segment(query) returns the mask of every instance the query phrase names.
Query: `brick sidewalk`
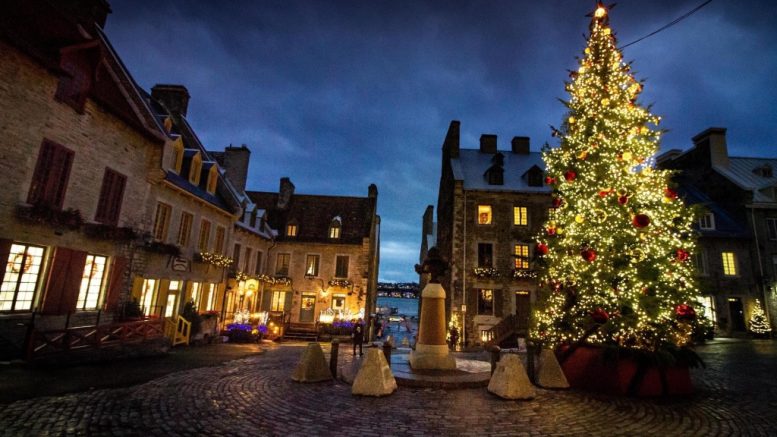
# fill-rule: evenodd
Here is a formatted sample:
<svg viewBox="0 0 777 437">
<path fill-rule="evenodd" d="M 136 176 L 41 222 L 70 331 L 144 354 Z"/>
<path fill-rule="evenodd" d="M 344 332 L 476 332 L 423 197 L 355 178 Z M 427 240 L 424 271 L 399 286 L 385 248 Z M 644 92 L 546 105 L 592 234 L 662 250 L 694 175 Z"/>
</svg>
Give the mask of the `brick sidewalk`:
<svg viewBox="0 0 777 437">
<path fill-rule="evenodd" d="M 293 383 L 289 377 L 305 344 L 276 346 L 263 355 L 230 362 L 221 366 L 179 372 L 131 388 L 98 390 L 78 394 L 21 401 L 0 407 L 0 433 L 7 435 L 71 434 L 92 435 L 417 435 L 676 435 L 774 435 L 777 429 L 777 343 L 773 341 L 720 341 L 698 348 L 709 368 L 693 372 L 698 392 L 689 399 L 651 400 L 610 397 L 579 392 L 538 390 L 538 398 L 528 402 L 505 401 L 491 395 L 484 389 L 442 390 L 401 388 L 391 396 L 383 398 L 352 397 L 349 385 L 338 382 L 311 384 Z M 350 353 L 341 355 L 341 365 L 349 365 L 353 359 Z"/>
</svg>

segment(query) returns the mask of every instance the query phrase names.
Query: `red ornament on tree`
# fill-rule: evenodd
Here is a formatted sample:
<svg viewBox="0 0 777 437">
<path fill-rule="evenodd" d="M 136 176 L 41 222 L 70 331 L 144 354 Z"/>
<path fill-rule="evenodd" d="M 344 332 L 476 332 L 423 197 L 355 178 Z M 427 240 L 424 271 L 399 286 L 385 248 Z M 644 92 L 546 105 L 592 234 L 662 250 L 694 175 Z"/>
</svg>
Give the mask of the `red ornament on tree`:
<svg viewBox="0 0 777 437">
<path fill-rule="evenodd" d="M 598 324 L 602 324 L 606 323 L 609 319 L 609 315 L 604 309 L 600 308 L 596 308 L 595 310 L 590 313 L 594 321 Z"/>
<path fill-rule="evenodd" d="M 598 192 L 599 197 L 603 198 L 610 194 L 611 192 L 611 190 L 602 190 Z"/>
<path fill-rule="evenodd" d="M 675 200 L 678 196 L 677 192 L 672 189 L 667 187 L 664 191 L 664 196 L 669 199 Z"/>
<path fill-rule="evenodd" d="M 679 319 L 696 319 L 696 314 L 694 308 L 686 304 L 680 304 L 676 306 L 675 311 L 676 317 Z"/>
<path fill-rule="evenodd" d="M 545 184 L 548 185 L 552 185 L 556 183 L 556 179 L 552 177 L 548 176 L 546 176 L 545 179 Z"/>
<path fill-rule="evenodd" d="M 618 201 L 619 205 L 625 205 L 628 203 L 628 199 L 629 199 L 627 195 L 623 195 L 618 197 Z"/>
<path fill-rule="evenodd" d="M 633 218 L 632 223 L 635 227 L 639 228 L 643 228 L 649 225 L 650 223 L 650 217 L 644 214 L 636 214 Z"/>
<path fill-rule="evenodd" d="M 549 250 L 548 246 L 546 244 L 542 243 L 538 243 L 536 246 L 536 252 L 540 255 L 544 255 L 548 254 Z"/>
<path fill-rule="evenodd" d="M 571 182 L 575 180 L 576 178 L 576 172 L 572 170 L 569 170 L 564 173 L 564 177 L 567 182 Z"/>
<path fill-rule="evenodd" d="M 585 249 L 581 251 L 581 255 L 588 263 L 592 262 L 596 259 L 597 255 L 597 254 L 595 250 L 590 248 Z"/>
<path fill-rule="evenodd" d="M 675 254 L 675 259 L 678 261 L 683 262 L 688 260 L 690 256 L 688 252 L 682 249 L 676 249 Z"/>
<path fill-rule="evenodd" d="M 556 197 L 555 196 L 552 200 L 552 206 L 553 208 L 557 208 L 562 204 L 562 200 L 560 198 Z"/>
</svg>

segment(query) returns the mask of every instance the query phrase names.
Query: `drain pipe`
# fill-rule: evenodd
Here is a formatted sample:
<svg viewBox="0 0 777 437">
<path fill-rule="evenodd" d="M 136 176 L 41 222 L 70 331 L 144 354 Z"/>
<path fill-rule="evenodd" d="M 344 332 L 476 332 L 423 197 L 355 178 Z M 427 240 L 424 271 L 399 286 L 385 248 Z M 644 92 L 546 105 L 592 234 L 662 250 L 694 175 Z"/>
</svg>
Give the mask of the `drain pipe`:
<svg viewBox="0 0 777 437">
<path fill-rule="evenodd" d="M 467 193 L 464 189 L 464 215 L 463 238 L 463 255 L 462 278 L 462 305 L 466 305 L 467 301 L 467 288 L 466 286 L 467 270 L 466 266 L 467 252 Z M 461 311 L 463 320 L 462 327 L 462 337 L 463 347 L 466 348 L 467 344 L 466 328 L 467 324 L 467 311 Z"/>
</svg>

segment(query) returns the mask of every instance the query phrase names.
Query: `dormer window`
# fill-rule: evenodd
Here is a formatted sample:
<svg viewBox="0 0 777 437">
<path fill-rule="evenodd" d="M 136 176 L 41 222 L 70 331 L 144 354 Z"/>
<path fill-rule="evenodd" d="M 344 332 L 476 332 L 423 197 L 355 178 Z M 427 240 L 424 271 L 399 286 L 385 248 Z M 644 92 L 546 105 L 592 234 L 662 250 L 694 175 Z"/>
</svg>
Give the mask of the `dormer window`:
<svg viewBox="0 0 777 437">
<path fill-rule="evenodd" d="M 170 168 L 174 170 L 176 174 L 180 174 L 182 169 L 184 154 L 184 148 L 183 143 L 181 137 L 179 137 L 172 143 L 172 154 L 170 162 Z"/>
<path fill-rule="evenodd" d="M 524 175 L 527 181 L 528 186 L 533 187 L 543 187 L 543 171 L 539 167 L 535 165 L 527 171 Z"/>
<path fill-rule="evenodd" d="M 496 153 L 492 159 L 492 166 L 486 171 L 484 175 L 489 185 L 504 185 L 504 155 L 500 153 Z"/>
<path fill-rule="evenodd" d="M 699 230 L 715 230 L 715 221 L 713 213 L 704 213 L 699 219 Z"/>
<path fill-rule="evenodd" d="M 198 186 L 200 182 L 201 169 L 202 165 L 202 160 L 201 155 L 198 151 L 192 158 L 190 167 L 189 172 L 188 179 L 191 184 Z"/>
<path fill-rule="evenodd" d="M 56 94 L 56 98 L 60 101 L 70 106 L 79 113 L 83 113 L 84 105 L 88 94 L 93 84 L 93 61 L 89 59 L 91 50 L 81 49 L 74 49 L 70 50 L 66 49 L 61 55 L 60 68 L 66 73 L 60 78 Z"/>
<path fill-rule="evenodd" d="M 172 129 L 173 123 L 171 118 L 170 117 L 166 117 L 163 122 L 163 125 L 165 132 L 170 133 Z"/>
<path fill-rule="evenodd" d="M 214 163 L 211 167 L 208 173 L 208 180 L 207 182 L 206 191 L 211 194 L 215 194 L 217 186 L 218 178 L 218 168 Z"/>
<path fill-rule="evenodd" d="M 757 175 L 765 178 L 769 178 L 773 177 L 773 171 L 772 167 L 768 164 L 764 164 L 763 166 L 757 167 L 753 170 L 753 173 Z"/>
<path fill-rule="evenodd" d="M 341 231 L 342 225 L 340 217 L 335 217 L 332 221 L 329 228 L 329 238 L 334 239 L 339 239 L 341 235 Z"/>
<path fill-rule="evenodd" d="M 297 224 L 293 223 L 291 223 L 287 225 L 286 230 L 286 236 L 289 237 L 295 237 L 297 236 L 298 228 Z"/>
</svg>

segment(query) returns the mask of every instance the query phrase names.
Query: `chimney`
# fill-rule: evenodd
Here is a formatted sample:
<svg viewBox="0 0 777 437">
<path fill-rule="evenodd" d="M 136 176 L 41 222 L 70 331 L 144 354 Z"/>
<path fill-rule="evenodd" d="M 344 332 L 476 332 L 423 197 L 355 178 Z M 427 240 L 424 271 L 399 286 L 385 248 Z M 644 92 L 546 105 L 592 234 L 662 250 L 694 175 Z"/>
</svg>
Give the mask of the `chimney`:
<svg viewBox="0 0 777 437">
<path fill-rule="evenodd" d="M 251 151 L 244 145 L 237 147 L 230 146 L 225 148 L 223 156 L 223 165 L 226 172 L 226 175 L 236 188 L 241 191 L 245 190 L 246 186 L 249 163 Z"/>
<path fill-rule="evenodd" d="M 276 206 L 280 209 L 285 209 L 288 207 L 292 197 L 294 193 L 295 187 L 288 177 L 284 177 L 280 179 L 280 187 L 278 201 Z"/>
<path fill-rule="evenodd" d="M 727 150 L 726 133 L 726 128 L 711 127 L 693 137 L 692 140 L 696 148 L 702 152 L 702 156 L 707 155 L 711 166 L 729 167 L 729 158 Z"/>
<path fill-rule="evenodd" d="M 185 87 L 181 85 L 169 84 L 156 84 L 151 91 L 152 98 L 160 103 L 173 116 L 179 115 L 186 117 L 190 95 Z"/>
<path fill-rule="evenodd" d="M 497 151 L 497 135 L 493 134 L 482 134 L 480 138 L 480 153 L 486 153 L 495 154 Z"/>
<path fill-rule="evenodd" d="M 450 158 L 455 159 L 459 157 L 460 143 L 460 121 L 456 120 L 451 120 L 443 145 L 443 149 L 448 151 Z"/>
<path fill-rule="evenodd" d="M 368 197 L 371 198 L 377 198 L 378 194 L 377 186 L 374 184 L 370 184 L 368 188 Z"/>
<path fill-rule="evenodd" d="M 520 137 L 516 136 L 511 140 L 512 152 L 515 154 L 521 154 L 528 155 L 530 152 L 530 137 Z"/>
<path fill-rule="evenodd" d="M 106 0 L 70 0 L 65 2 L 52 2 L 52 6 L 60 11 L 59 12 L 73 20 L 84 27 L 88 32 L 91 32 L 95 24 L 104 29 L 108 14 L 112 12 L 110 6 Z"/>
</svg>

